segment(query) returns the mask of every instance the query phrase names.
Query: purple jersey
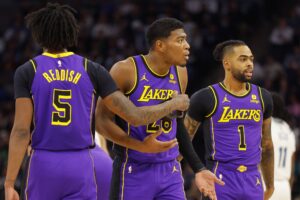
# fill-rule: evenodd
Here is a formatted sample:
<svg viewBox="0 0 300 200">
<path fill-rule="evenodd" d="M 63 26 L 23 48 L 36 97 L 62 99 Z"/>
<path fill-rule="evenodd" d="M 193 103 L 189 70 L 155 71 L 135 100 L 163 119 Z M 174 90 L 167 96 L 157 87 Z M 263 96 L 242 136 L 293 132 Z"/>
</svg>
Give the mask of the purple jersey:
<svg viewBox="0 0 300 200">
<path fill-rule="evenodd" d="M 86 63 L 83 57 L 69 52 L 64 56 L 58 57 L 54 57 L 49 54 L 45 53 L 34 58 L 35 69 L 36 71 L 31 90 L 34 103 L 34 120 L 35 128 L 32 134 L 32 145 L 33 149 L 55 150 L 70 150 L 87 148 L 94 144 L 92 129 L 92 118 L 94 114 L 96 98 L 93 85 L 86 71 Z"/>
<path fill-rule="evenodd" d="M 217 101 L 216 106 L 209 120 L 210 124 L 210 130 L 212 146 L 210 157 L 211 160 L 213 160 L 224 163 L 230 162 L 231 164 L 244 165 L 256 165 L 260 163 L 261 157 L 261 141 L 262 133 L 263 111 L 263 104 L 260 89 L 256 85 L 248 84 L 249 88 L 249 92 L 243 96 L 236 96 L 227 91 L 225 87 L 221 83 L 210 86 L 213 89 L 215 97 Z"/>
<path fill-rule="evenodd" d="M 171 98 L 174 91 L 181 92 L 176 66 L 172 66 L 167 74 L 161 75 L 156 74 L 147 64 L 143 55 L 139 56 L 135 56 L 132 58 L 136 68 L 136 83 L 133 89 L 127 93 L 129 98 L 137 107 L 153 105 L 159 104 Z M 167 141 L 175 138 L 176 136 L 177 123 L 176 122 L 176 118 L 165 117 L 157 121 L 148 125 L 135 127 L 121 120 L 119 124 L 123 129 L 126 132 L 132 137 L 141 141 L 148 135 L 157 131 L 161 126 L 163 133 L 157 138 L 162 141 Z M 125 149 L 117 145 L 116 149 L 117 153 L 122 157 L 126 156 L 131 160 L 142 162 L 154 163 L 168 161 L 175 159 L 179 154 L 177 146 L 165 152 L 152 154 L 148 153 L 143 153 L 129 149 Z"/>
</svg>

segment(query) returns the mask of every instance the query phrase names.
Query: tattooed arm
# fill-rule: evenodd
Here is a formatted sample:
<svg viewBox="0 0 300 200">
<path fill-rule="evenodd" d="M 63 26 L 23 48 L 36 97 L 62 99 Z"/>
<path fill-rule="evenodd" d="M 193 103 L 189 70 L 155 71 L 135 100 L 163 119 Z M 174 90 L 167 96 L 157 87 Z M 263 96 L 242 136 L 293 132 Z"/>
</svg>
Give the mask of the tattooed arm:
<svg viewBox="0 0 300 200">
<path fill-rule="evenodd" d="M 265 190 L 264 198 L 265 200 L 270 198 L 273 193 L 274 189 L 274 152 L 272 139 L 271 134 L 271 116 L 263 121 L 262 132 L 262 154 L 261 167 L 262 173 L 266 187 L 266 192 Z"/>
<path fill-rule="evenodd" d="M 153 106 L 137 107 L 126 97 L 120 91 L 116 91 L 102 100 L 105 105 L 109 109 L 116 114 L 131 124 L 135 126 L 143 125 L 151 123 L 167 115 L 175 110 L 179 110 L 183 111 L 187 109 L 189 104 L 189 100 L 187 95 L 183 94 L 178 95 L 172 99 L 163 103 Z"/>
<path fill-rule="evenodd" d="M 190 137 L 190 139 L 194 139 L 193 138 L 197 130 L 200 125 L 200 122 L 197 121 L 193 119 L 187 114 L 186 115 L 184 120 L 184 124 L 187 131 Z"/>
</svg>

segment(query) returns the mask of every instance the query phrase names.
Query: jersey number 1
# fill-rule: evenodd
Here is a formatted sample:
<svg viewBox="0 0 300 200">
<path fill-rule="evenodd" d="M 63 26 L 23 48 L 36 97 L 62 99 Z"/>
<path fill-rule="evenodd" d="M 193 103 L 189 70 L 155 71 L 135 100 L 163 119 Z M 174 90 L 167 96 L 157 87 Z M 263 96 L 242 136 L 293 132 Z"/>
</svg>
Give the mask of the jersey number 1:
<svg viewBox="0 0 300 200">
<path fill-rule="evenodd" d="M 72 91 L 70 90 L 66 90 L 54 89 L 53 94 L 53 102 L 52 104 L 55 109 L 56 110 L 52 112 L 52 119 L 51 123 L 52 125 L 65 126 L 69 125 L 71 122 L 71 110 L 72 112 L 71 105 L 67 102 L 62 102 L 61 100 L 71 99 L 72 95 Z"/>
<path fill-rule="evenodd" d="M 238 126 L 238 130 L 240 138 L 239 149 L 241 151 L 246 151 L 246 147 L 245 134 L 245 130 L 243 125 L 239 125 L 241 126 Z"/>
</svg>

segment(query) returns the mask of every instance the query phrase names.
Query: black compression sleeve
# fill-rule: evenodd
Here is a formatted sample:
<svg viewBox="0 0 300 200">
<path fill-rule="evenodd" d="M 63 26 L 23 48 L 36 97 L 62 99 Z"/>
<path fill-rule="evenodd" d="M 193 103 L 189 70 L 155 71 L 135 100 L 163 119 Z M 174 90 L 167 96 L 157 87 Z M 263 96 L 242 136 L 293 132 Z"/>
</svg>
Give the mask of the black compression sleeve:
<svg viewBox="0 0 300 200">
<path fill-rule="evenodd" d="M 271 94 L 265 89 L 263 88 L 261 88 L 261 91 L 264 104 L 264 111 L 263 118 L 266 119 L 272 116 L 273 110 L 273 102 Z"/>
<path fill-rule="evenodd" d="M 99 95 L 103 98 L 114 92 L 118 89 L 114 81 L 107 70 L 102 66 L 96 63 L 89 60 L 87 62 L 87 71 L 89 76 L 98 95 Z"/>
<path fill-rule="evenodd" d="M 31 87 L 34 77 L 35 74 L 34 69 L 30 61 L 29 61 L 18 67 L 14 75 L 14 96 L 15 98 L 26 97 L 31 98 Z"/>
<path fill-rule="evenodd" d="M 179 146 L 179 150 L 180 152 L 187 161 L 191 167 L 194 172 L 195 173 L 196 173 L 206 168 L 199 158 L 192 145 L 192 143 L 185 128 L 182 118 L 178 118 L 177 121 L 177 135 L 176 135 L 178 142 Z"/>
<path fill-rule="evenodd" d="M 212 112 L 215 104 L 215 99 L 212 90 L 208 87 L 207 87 L 200 90 L 193 94 L 190 100 L 190 105 L 188 111 L 188 115 L 195 120 L 196 120 L 199 122 L 203 121 L 205 119 L 205 115 L 206 116 Z"/>
</svg>

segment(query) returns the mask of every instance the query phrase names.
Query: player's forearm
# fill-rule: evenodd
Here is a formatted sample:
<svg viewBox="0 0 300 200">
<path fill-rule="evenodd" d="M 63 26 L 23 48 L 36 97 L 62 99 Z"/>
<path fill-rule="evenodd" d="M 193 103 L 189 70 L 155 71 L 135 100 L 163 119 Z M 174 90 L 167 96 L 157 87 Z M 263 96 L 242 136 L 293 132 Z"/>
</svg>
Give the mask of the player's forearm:
<svg viewBox="0 0 300 200">
<path fill-rule="evenodd" d="M 5 184 L 6 187 L 11 186 L 13 187 L 17 176 L 21 165 L 25 154 L 29 144 L 30 138 L 30 132 L 26 130 L 13 130 L 10 137 L 9 148 L 8 162 L 7 173 L 6 177 Z"/>
<path fill-rule="evenodd" d="M 264 147 L 262 153 L 261 168 L 263 176 L 267 190 L 269 188 L 273 188 L 274 186 L 274 154 L 273 143 L 272 143 L 267 146 L 269 147 Z"/>
<path fill-rule="evenodd" d="M 174 110 L 174 102 L 170 101 L 166 101 L 166 102 L 154 106 L 136 107 L 136 111 L 135 113 L 136 115 L 132 118 L 131 122 L 132 125 L 137 126 L 148 124 L 156 121 L 160 119 L 173 112 Z"/>
<path fill-rule="evenodd" d="M 134 150 L 143 152 L 144 151 L 143 147 L 142 142 L 130 137 L 129 135 L 128 135 L 118 126 L 110 119 L 105 119 L 107 120 L 102 120 L 102 122 L 98 124 L 97 125 L 96 127 L 98 132 L 102 135 L 107 139 L 117 144 Z"/>
</svg>

